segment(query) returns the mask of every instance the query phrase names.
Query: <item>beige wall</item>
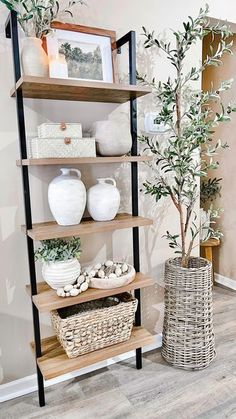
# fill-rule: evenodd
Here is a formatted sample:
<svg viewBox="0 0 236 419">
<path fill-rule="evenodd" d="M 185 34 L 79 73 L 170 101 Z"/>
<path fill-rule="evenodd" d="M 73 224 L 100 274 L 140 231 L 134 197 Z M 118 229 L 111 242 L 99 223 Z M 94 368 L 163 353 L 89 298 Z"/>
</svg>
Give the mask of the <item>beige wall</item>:
<svg viewBox="0 0 236 419">
<path fill-rule="evenodd" d="M 18 155 L 16 116 L 14 99 L 9 99 L 9 92 L 13 84 L 13 78 L 10 41 L 4 38 L 4 24 L 7 13 L 4 7 L 0 6 L 0 143 L 1 150 L 0 159 L 0 180 L 1 184 L 0 207 L 1 222 L 0 229 L 1 262 L 0 301 L 1 312 L 0 353 L 0 382 L 7 382 L 34 373 L 34 361 L 29 349 L 29 343 L 32 339 L 32 322 L 30 301 L 25 293 L 24 286 L 28 281 L 28 274 L 25 239 L 20 230 L 20 226 L 24 221 L 20 170 L 15 167 L 15 160 Z M 204 2 L 198 1 L 192 2 L 188 0 L 172 1 L 149 0 L 145 2 L 134 0 L 87 0 L 88 7 L 79 9 L 73 20 L 78 23 L 117 30 L 118 37 L 132 29 L 138 32 L 138 70 L 151 76 L 155 72 L 157 78 L 164 79 L 173 72 L 169 65 L 164 62 L 161 56 L 156 57 L 142 47 L 143 39 L 140 35 L 142 24 L 166 38 L 168 28 L 177 29 L 189 14 L 196 15 L 199 8 Z M 162 236 L 170 225 L 174 231 L 177 227 L 176 213 L 167 201 L 157 205 L 148 197 L 141 196 L 140 214 L 154 218 L 154 226 L 141 231 L 141 267 L 144 272 L 149 272 L 155 279 L 156 285 L 153 289 L 144 291 L 143 308 L 144 323 L 153 334 L 161 331 L 163 305 L 162 288 L 157 284 L 161 282 L 164 261 L 172 255 L 165 240 Z M 112 111 L 112 116 L 128 126 L 128 106 L 122 106 L 114 110 L 113 106 L 26 100 L 26 108 L 27 128 L 30 135 L 34 134 L 37 124 L 47 120 L 54 121 L 81 121 L 86 128 L 95 120 L 105 118 Z M 82 261 L 100 260 L 106 257 L 126 257 L 127 254 L 131 255 L 131 236 L 129 230 L 111 234 L 95 236 L 82 241 L 83 247 Z M 58 168 L 31 168 L 32 206 L 35 221 L 51 219 L 47 201 L 47 185 L 58 172 Z M 91 185 L 99 175 L 115 176 L 122 193 L 122 209 L 130 211 L 129 167 L 110 166 L 102 167 L 88 167 L 82 169 L 82 175 L 87 187 Z M 209 1 L 213 6 L 211 15 L 223 18 L 227 17 L 226 3 L 230 4 L 228 18 L 233 19 L 234 1 L 225 1 L 223 15 L 220 1 Z M 139 105 L 140 129 L 142 125 L 144 111 L 152 109 L 150 100 L 140 100 Z M 201 54 L 201 47 L 199 43 L 189 57 L 189 65 L 198 65 Z M 47 316 L 42 316 L 43 334 L 51 335 L 50 321 Z M 120 59 L 120 71 L 121 79 L 126 79 L 125 53 Z M 140 182 L 146 178 L 146 168 L 142 167 L 140 173 Z"/>
<path fill-rule="evenodd" d="M 220 124 L 215 131 L 215 140 L 220 139 L 224 142 L 228 143 L 229 147 L 226 151 L 220 152 L 217 158 L 220 164 L 218 169 L 209 173 L 210 177 L 215 177 L 222 178 L 222 187 L 221 196 L 214 201 L 214 207 L 223 208 L 224 212 L 217 222 L 216 226 L 220 228 L 224 235 L 221 241 L 221 245 L 219 249 L 215 249 L 215 271 L 220 274 L 228 278 L 236 280 L 235 242 L 236 230 L 236 226 L 235 205 L 236 207 L 235 187 L 236 165 L 235 167 L 236 144 L 235 140 L 236 136 L 236 114 L 232 114 L 232 120 L 230 123 Z M 233 48 L 234 55 L 225 55 L 223 58 L 223 66 L 217 68 L 213 67 L 209 68 L 204 72 L 202 80 L 204 89 L 207 90 L 211 88 L 211 82 L 216 88 L 222 80 L 235 79 L 236 71 L 236 35 L 234 35 L 233 40 L 234 43 Z M 232 88 L 229 92 L 223 92 L 222 97 L 223 103 L 236 103 L 236 81 L 234 81 Z M 209 52 L 209 43 L 211 40 L 207 36 L 203 44 L 203 57 Z M 213 44 L 213 48 L 217 47 L 218 38 L 216 38 Z"/>
</svg>

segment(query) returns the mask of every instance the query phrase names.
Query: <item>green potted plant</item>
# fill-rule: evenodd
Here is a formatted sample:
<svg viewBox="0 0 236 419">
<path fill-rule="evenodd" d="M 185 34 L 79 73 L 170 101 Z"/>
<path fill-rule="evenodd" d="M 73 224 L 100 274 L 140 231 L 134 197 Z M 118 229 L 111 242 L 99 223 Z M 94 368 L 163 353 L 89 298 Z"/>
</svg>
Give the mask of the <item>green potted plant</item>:
<svg viewBox="0 0 236 419">
<path fill-rule="evenodd" d="M 43 263 L 42 270 L 42 274 L 43 278 L 51 288 L 55 289 L 62 288 L 67 285 L 75 283 L 81 272 L 81 267 L 78 260 L 81 253 L 80 247 L 81 245 L 80 238 L 73 237 L 65 240 L 63 239 L 55 239 L 45 240 L 41 242 L 41 246 L 35 252 L 35 259 L 40 261 Z"/>
<path fill-rule="evenodd" d="M 178 367 L 188 369 L 204 369 L 215 357 L 214 337 L 212 321 L 212 277 L 211 264 L 205 259 L 192 256 L 193 247 L 198 246 L 199 226 L 197 212 L 199 193 L 199 178 L 207 175 L 208 170 L 217 168 L 218 164 L 214 159 L 217 152 L 227 147 L 220 140 L 214 143 L 212 139 L 215 127 L 219 124 L 230 121 L 230 115 L 236 108 L 232 105 L 223 106 L 220 93 L 231 88 L 232 80 L 224 82 L 207 92 L 193 88 L 194 82 L 199 80 L 202 72 L 209 66 L 218 66 L 222 64 L 221 57 L 225 54 L 231 54 L 232 43 L 228 39 L 231 34 L 227 26 L 219 24 L 210 27 L 207 16 L 209 7 L 207 5 L 194 20 L 191 16 L 183 26 L 183 31 L 172 31 L 176 45 L 156 39 L 154 32 L 150 32 L 143 28 L 146 48 L 151 48 L 163 54 L 176 71 L 173 80 L 169 77 L 166 82 L 159 82 L 154 78 L 149 82 L 146 76 L 137 75 L 140 82 L 152 86 L 158 108 L 158 114 L 155 122 L 166 128 L 165 140 L 161 137 L 142 136 L 141 140 L 153 155 L 153 178 L 144 182 L 144 192 L 154 197 L 156 201 L 166 198 L 170 198 L 179 220 L 179 231 L 173 232 L 167 231 L 165 236 L 177 256 L 168 260 L 165 266 L 165 307 L 162 354 L 168 362 Z M 186 61 L 192 46 L 203 39 L 209 33 L 213 36 L 221 34 L 218 46 L 215 51 L 211 47 L 211 52 L 199 67 L 188 68 Z M 218 111 L 214 112 L 211 107 L 211 101 L 218 104 Z"/>
<path fill-rule="evenodd" d="M 18 21 L 26 36 L 21 53 L 21 57 L 23 73 L 27 75 L 42 77 L 47 77 L 49 73 L 48 68 L 48 58 L 46 53 L 42 47 L 42 37 L 50 33 L 51 22 L 57 19 L 62 14 L 66 13 L 72 16 L 71 8 L 79 4 L 84 4 L 84 0 L 69 0 L 64 8 L 60 10 L 60 5 L 58 1 L 54 0 L 0 0 L 10 11 L 15 10 L 18 16 Z"/>
<path fill-rule="evenodd" d="M 206 241 L 210 239 L 216 239 L 219 243 L 219 239 L 224 235 L 219 229 L 214 227 L 217 219 L 219 219 L 223 210 L 222 208 L 214 208 L 212 203 L 219 195 L 220 197 L 221 187 L 220 183 L 222 179 L 214 178 L 201 179 L 200 194 L 200 202 L 201 206 L 200 211 L 200 241 L 202 242 Z"/>
</svg>

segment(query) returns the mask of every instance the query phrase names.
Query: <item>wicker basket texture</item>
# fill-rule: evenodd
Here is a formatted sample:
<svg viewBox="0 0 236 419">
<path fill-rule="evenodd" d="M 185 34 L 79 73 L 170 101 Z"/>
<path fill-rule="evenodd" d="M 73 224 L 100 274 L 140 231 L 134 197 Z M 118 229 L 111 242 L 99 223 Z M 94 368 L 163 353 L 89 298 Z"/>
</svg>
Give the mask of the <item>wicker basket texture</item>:
<svg viewBox="0 0 236 419">
<path fill-rule="evenodd" d="M 52 324 L 56 331 L 57 337 L 69 358 L 74 358 L 80 355 L 84 354 L 125 341 L 130 338 L 138 302 L 130 293 L 123 293 L 113 298 L 109 297 L 102 300 L 102 308 L 96 308 L 97 301 L 78 305 L 80 312 L 64 318 L 61 317 L 58 310 L 52 311 L 51 314 Z M 111 305 L 111 300 L 117 303 Z M 91 310 L 94 305 L 95 308 Z"/>
<path fill-rule="evenodd" d="M 165 307 L 163 333 L 162 356 L 169 363 L 176 367 L 188 370 L 197 370 L 206 368 L 212 362 L 216 355 L 213 325 L 212 277 L 212 267 L 210 262 L 202 258 L 191 258 L 188 269 L 181 267 L 181 258 L 174 258 L 167 261 L 165 267 L 165 288 L 164 297 Z"/>
</svg>

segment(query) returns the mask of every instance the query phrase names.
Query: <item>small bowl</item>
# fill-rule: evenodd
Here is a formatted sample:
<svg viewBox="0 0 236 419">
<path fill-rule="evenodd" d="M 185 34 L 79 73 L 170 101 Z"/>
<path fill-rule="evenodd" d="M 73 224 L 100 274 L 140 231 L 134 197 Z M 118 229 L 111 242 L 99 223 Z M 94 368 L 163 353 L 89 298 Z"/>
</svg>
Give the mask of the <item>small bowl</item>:
<svg viewBox="0 0 236 419">
<path fill-rule="evenodd" d="M 132 282 L 135 278 L 136 274 L 136 272 L 133 266 L 132 265 L 128 265 L 129 270 L 128 273 L 114 279 L 115 278 L 109 278 L 105 279 L 94 277 L 90 279 L 90 282 L 89 287 L 92 288 L 103 289 L 107 289 L 118 288 L 127 285 Z"/>
</svg>

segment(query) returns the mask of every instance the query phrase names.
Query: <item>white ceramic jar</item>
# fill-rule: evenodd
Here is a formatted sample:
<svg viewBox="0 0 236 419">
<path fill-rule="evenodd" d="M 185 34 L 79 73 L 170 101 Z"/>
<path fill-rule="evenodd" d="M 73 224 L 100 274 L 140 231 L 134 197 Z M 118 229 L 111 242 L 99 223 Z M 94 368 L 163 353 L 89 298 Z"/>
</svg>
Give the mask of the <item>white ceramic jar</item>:
<svg viewBox="0 0 236 419">
<path fill-rule="evenodd" d="M 48 200 L 51 211 L 54 217 L 58 224 L 63 226 L 79 224 L 83 215 L 85 209 L 86 203 L 86 190 L 84 185 L 81 179 L 81 173 L 79 170 L 70 168 L 64 168 L 60 169 L 62 174 L 51 181 L 48 190 Z"/>
<path fill-rule="evenodd" d="M 97 178 L 97 184 L 89 189 L 87 193 L 87 206 L 90 216 L 96 221 L 109 221 L 114 219 L 119 209 L 120 203 L 120 194 L 118 189 L 117 189 L 115 180 L 112 178 Z"/>
<path fill-rule="evenodd" d="M 23 73 L 25 75 L 40 77 L 49 77 L 49 68 L 48 57 L 42 46 L 42 40 L 38 38 L 34 37 L 26 37 L 24 40 L 23 47 L 21 53 L 21 58 Z"/>
<path fill-rule="evenodd" d="M 95 137 L 97 150 L 98 154 L 102 156 L 121 156 L 127 154 L 131 150 L 132 144 L 132 140 L 131 135 L 129 131 L 125 126 L 114 121 L 106 120 L 108 121 L 98 121 L 93 124 L 92 131 L 92 136 Z"/>
<path fill-rule="evenodd" d="M 66 261 L 44 262 L 42 268 L 42 274 L 43 278 L 52 289 L 62 288 L 67 285 L 75 283 L 81 272 L 81 267 L 79 261 L 75 258 Z"/>
</svg>

